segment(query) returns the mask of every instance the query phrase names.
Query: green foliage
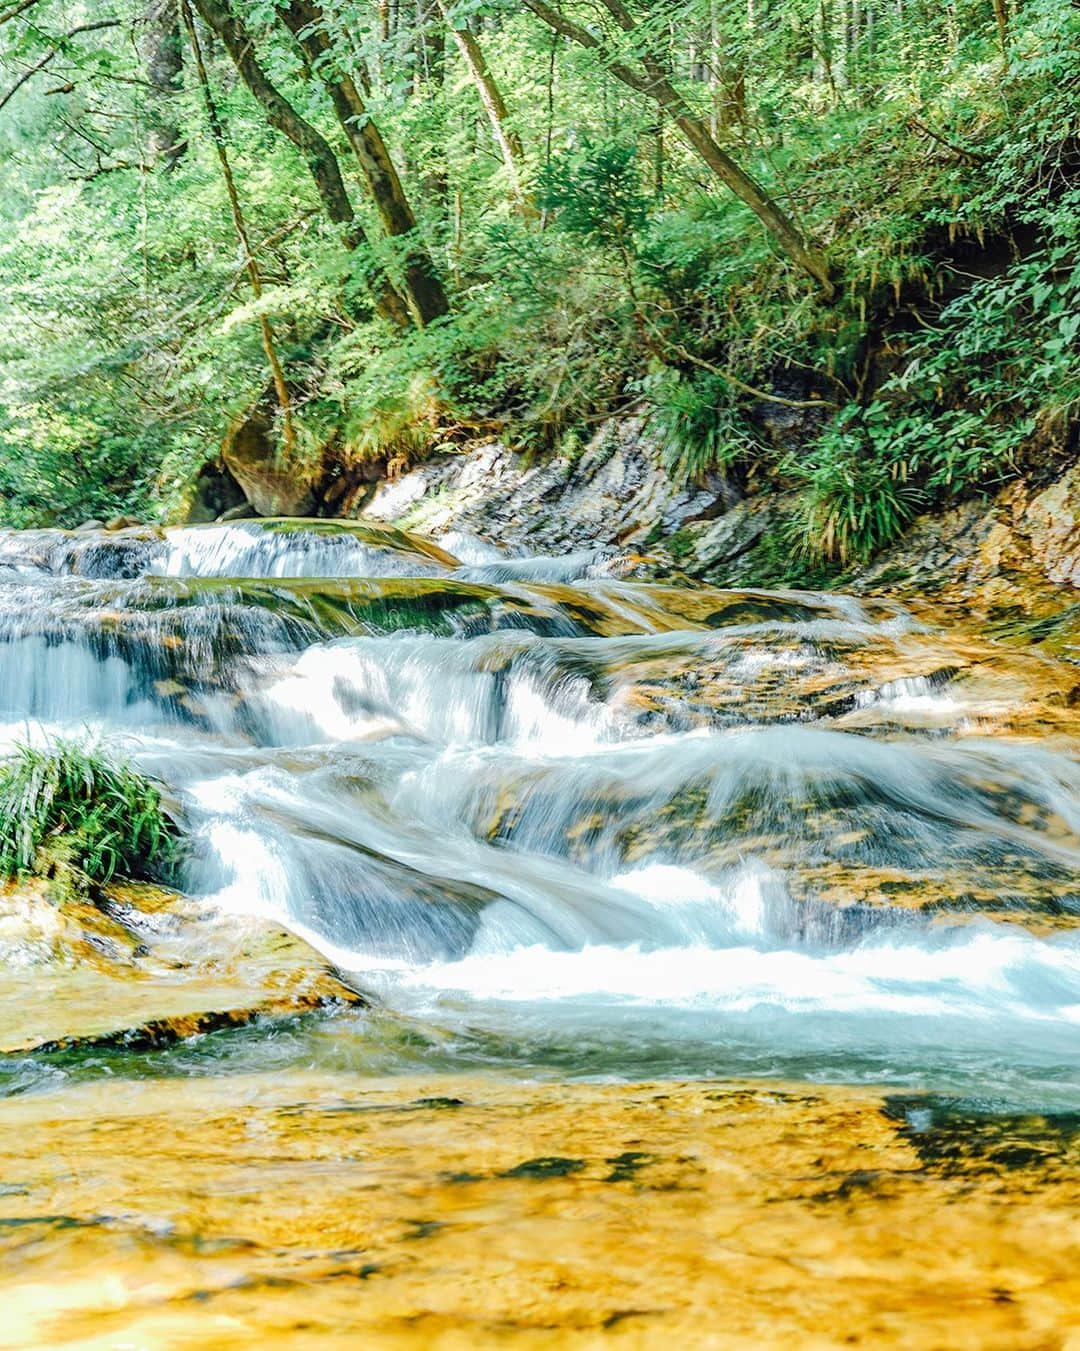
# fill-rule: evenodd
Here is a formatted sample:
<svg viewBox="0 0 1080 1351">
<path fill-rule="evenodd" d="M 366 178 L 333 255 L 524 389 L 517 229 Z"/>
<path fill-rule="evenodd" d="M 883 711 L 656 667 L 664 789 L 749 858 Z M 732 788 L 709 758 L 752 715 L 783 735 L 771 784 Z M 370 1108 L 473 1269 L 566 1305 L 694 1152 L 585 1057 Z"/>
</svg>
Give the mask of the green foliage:
<svg viewBox="0 0 1080 1351">
<path fill-rule="evenodd" d="M 558 212 L 558 224 L 563 231 L 589 244 L 603 248 L 630 249 L 648 221 L 649 200 L 642 191 L 636 148 L 632 145 L 616 143 L 594 145 L 586 139 L 580 149 L 558 157 L 549 164 L 540 177 L 538 203 L 543 209 Z"/>
<path fill-rule="evenodd" d="M 641 383 L 648 396 L 660 436 L 660 448 L 664 466 L 677 482 L 692 481 L 711 468 L 726 470 L 748 462 L 763 449 L 733 396 L 731 386 L 718 376 L 699 370 L 687 375 L 665 371 Z"/>
<path fill-rule="evenodd" d="M 97 748 L 63 740 L 42 747 L 19 745 L 0 766 L 0 876 L 11 878 L 26 874 L 73 873 L 80 882 L 105 883 L 118 873 L 135 878 L 156 875 L 169 867 L 176 857 L 179 839 L 177 825 L 164 809 L 158 784 Z"/>
<path fill-rule="evenodd" d="M 792 539 L 805 558 L 848 563 L 866 560 L 875 550 L 897 538 L 923 498 L 921 493 L 906 479 L 906 465 L 893 452 L 887 423 L 868 416 L 856 405 L 842 411 L 805 457 L 787 463 L 787 471 L 802 487 L 791 528 Z"/>
<path fill-rule="evenodd" d="M 381 457 L 402 467 L 421 458 L 436 436 L 438 415 L 433 380 L 417 372 L 405 390 L 386 393 L 367 402 L 358 421 L 344 428 L 345 454 L 361 461 L 372 461 Z"/>
<path fill-rule="evenodd" d="M 748 550 L 735 559 L 710 570 L 710 580 L 719 585 L 746 586 L 748 578 L 761 587 L 825 590 L 841 587 L 850 579 L 850 569 L 837 561 L 824 558 L 819 551 L 807 552 L 801 545 L 798 516 L 794 514 L 780 513 Z"/>
<path fill-rule="evenodd" d="M 610 58 L 639 67 L 648 47 L 662 54 L 681 93 L 736 158 L 828 253 L 840 294 L 827 305 L 647 99 L 618 84 L 609 59 L 554 36 L 527 11 L 495 0 L 454 6 L 456 21 L 469 17 L 524 149 L 518 171 L 537 213 L 520 210 L 469 71 L 431 10 L 421 23 L 406 6 L 385 32 L 374 7 L 347 0 L 323 8 L 334 68 L 354 75 L 402 176 L 422 240 L 451 293 L 451 314 L 422 331 L 399 332 L 373 316 L 369 278 L 376 263 L 401 283 L 406 244 L 385 238 L 325 93 L 269 3 L 232 0 L 272 81 L 334 145 L 369 243 L 351 253 L 324 217 L 305 162 L 265 120 L 218 43 L 206 42 L 210 75 L 264 288 L 253 300 L 189 60 L 173 94 L 151 94 L 141 59 L 145 6 L 117 0 L 117 26 L 61 40 L 67 29 L 100 17 L 87 0 L 38 0 L 32 11 L 0 26 L 0 96 L 55 46 L 58 54 L 0 112 L 0 521 L 71 525 L 88 516 L 174 514 L 192 470 L 268 384 L 258 319 L 268 317 L 292 388 L 302 456 L 411 462 L 442 442 L 479 430 L 540 455 L 583 445 L 604 417 L 632 406 L 647 413 L 671 475 L 692 482 L 713 470 L 775 483 L 797 495 L 795 519 L 762 567 L 822 575 L 895 539 L 915 510 L 989 487 L 1075 447 L 1080 401 L 1080 9 L 1051 0 L 1012 5 L 1004 54 L 988 0 L 854 8 L 797 0 L 771 12 L 729 0 L 634 7 L 639 30 L 627 34 L 582 0 L 566 0 L 565 15 L 602 35 Z M 148 128 L 170 118 L 187 149 L 169 166 L 148 161 Z"/>
</svg>

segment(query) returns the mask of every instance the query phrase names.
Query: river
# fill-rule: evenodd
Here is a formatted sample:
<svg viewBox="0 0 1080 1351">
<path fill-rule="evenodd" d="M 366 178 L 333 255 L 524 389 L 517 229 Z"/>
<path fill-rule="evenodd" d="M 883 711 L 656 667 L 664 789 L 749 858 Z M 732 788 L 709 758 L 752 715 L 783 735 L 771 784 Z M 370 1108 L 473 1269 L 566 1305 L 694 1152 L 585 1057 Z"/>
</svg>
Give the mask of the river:
<svg viewBox="0 0 1080 1351">
<path fill-rule="evenodd" d="M 5 743 L 68 734 L 107 740 L 166 783 L 191 839 L 180 885 L 214 909 L 280 918 L 377 998 L 377 1009 L 298 1021 L 294 1027 L 199 1040 L 141 1060 L 12 1059 L 2 1076 L 16 1094 L 110 1073 L 223 1075 L 304 1064 L 385 1073 L 504 1071 L 545 1079 L 774 1078 L 934 1090 L 989 1110 L 1078 1108 L 1080 793 L 1066 664 L 989 640 L 927 610 L 827 594 L 716 591 L 620 580 L 600 553 L 517 560 L 464 535 L 433 543 L 384 526 L 239 522 L 227 525 L 113 533 L 9 532 L 0 537 L 0 716 Z"/>
</svg>

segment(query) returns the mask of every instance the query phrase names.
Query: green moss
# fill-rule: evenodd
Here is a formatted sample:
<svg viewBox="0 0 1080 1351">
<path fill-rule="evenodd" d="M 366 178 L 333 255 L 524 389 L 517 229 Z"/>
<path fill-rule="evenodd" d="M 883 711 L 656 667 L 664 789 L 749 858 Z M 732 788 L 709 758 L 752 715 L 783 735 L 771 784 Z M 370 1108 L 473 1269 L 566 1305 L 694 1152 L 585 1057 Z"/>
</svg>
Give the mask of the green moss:
<svg viewBox="0 0 1080 1351">
<path fill-rule="evenodd" d="M 692 556 L 694 552 L 694 535 L 687 529 L 683 528 L 668 537 L 664 544 L 666 548 L 676 562 L 683 562 Z"/>
</svg>

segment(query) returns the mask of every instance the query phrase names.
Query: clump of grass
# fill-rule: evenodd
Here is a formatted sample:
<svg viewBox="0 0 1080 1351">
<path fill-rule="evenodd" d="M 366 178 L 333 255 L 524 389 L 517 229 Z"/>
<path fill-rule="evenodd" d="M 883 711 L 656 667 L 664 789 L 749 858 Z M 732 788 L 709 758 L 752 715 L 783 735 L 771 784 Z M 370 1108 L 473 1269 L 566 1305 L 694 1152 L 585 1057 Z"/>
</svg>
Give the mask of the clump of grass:
<svg viewBox="0 0 1080 1351">
<path fill-rule="evenodd" d="M 860 408 L 848 407 L 837 416 L 810 451 L 798 458 L 789 455 L 785 468 L 801 486 L 791 524 L 793 543 L 806 559 L 845 565 L 862 562 L 898 537 L 926 499 L 923 490 L 909 480 L 909 462 L 884 410 L 871 419 Z"/>
<path fill-rule="evenodd" d="M 59 740 L 43 747 L 19 745 L 0 766 L 0 876 L 8 879 L 28 875 L 47 876 L 62 870 L 83 883 L 104 884 L 117 874 L 138 879 L 163 874 L 176 859 L 179 843 L 178 826 L 164 808 L 160 788 L 154 781 L 97 747 Z"/>
<path fill-rule="evenodd" d="M 718 377 L 699 371 L 689 376 L 666 373 L 650 382 L 649 395 L 659 436 L 661 460 L 676 483 L 687 484 L 710 470 L 727 470 L 752 461 L 762 450 L 732 401 L 730 388 Z"/>
</svg>

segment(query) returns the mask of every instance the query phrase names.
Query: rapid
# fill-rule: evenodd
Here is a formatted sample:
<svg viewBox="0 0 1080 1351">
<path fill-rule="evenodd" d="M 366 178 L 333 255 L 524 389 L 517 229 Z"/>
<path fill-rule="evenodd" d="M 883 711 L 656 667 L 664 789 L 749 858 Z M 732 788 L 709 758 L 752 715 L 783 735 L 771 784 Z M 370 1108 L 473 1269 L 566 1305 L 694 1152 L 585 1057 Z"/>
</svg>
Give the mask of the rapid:
<svg viewBox="0 0 1080 1351">
<path fill-rule="evenodd" d="M 166 783 L 191 840 L 180 885 L 214 909 L 276 917 L 377 997 L 377 1011 L 329 1015 L 170 1052 L 172 1072 L 314 1063 L 410 1070 L 497 1066 L 532 1075 L 581 1078 L 776 1077 L 931 1088 L 994 1106 L 1080 1107 L 1080 769 L 1055 664 L 891 601 L 808 593 L 738 592 L 624 581 L 603 551 L 519 560 L 463 535 L 436 542 L 374 523 L 242 522 L 227 525 L 113 532 L 8 532 L 0 536 L 0 737 L 5 745 L 63 734 L 108 740 Z"/>
</svg>

